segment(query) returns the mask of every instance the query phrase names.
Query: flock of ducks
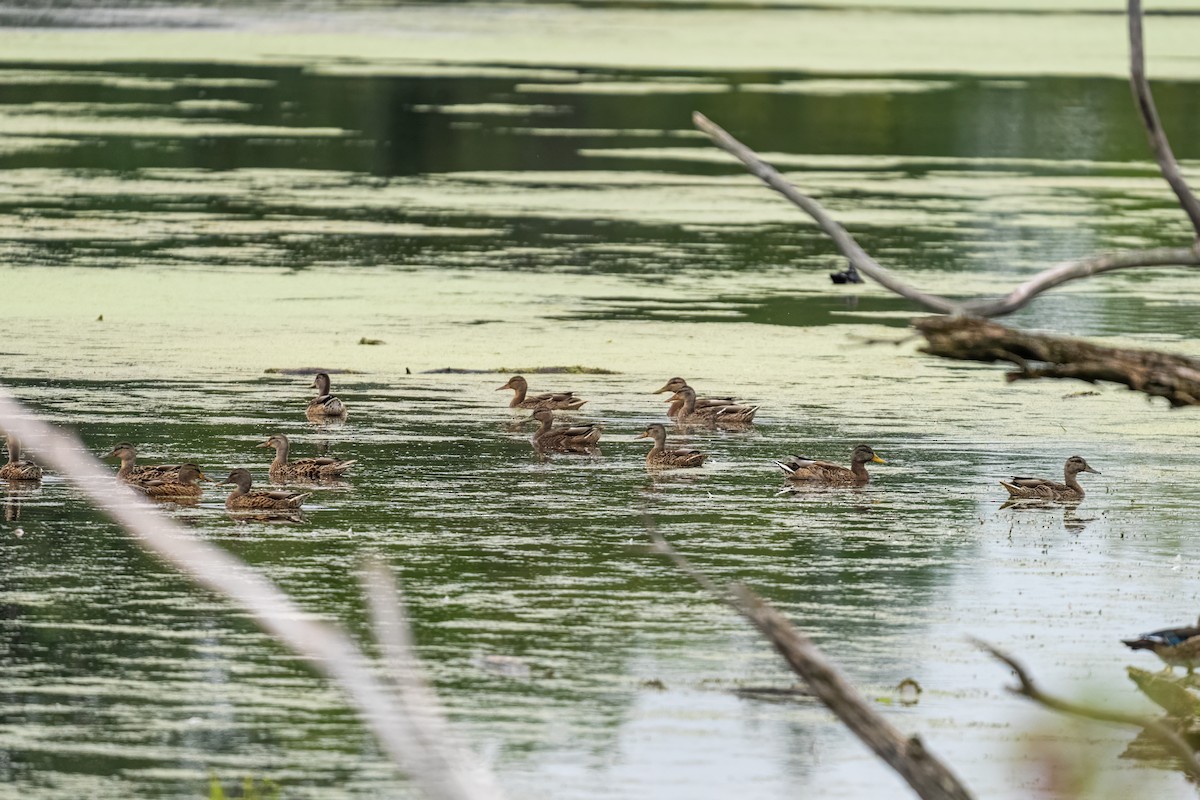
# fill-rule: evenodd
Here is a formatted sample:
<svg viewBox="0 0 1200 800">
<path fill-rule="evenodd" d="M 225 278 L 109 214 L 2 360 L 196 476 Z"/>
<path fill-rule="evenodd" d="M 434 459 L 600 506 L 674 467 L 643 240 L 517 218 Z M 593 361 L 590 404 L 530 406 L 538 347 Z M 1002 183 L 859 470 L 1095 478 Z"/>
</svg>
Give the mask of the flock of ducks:
<svg viewBox="0 0 1200 800">
<path fill-rule="evenodd" d="M 528 381 L 516 374 L 497 390 L 513 390 L 509 408 L 531 410 L 531 419 L 540 425 L 531 438 L 536 453 L 593 454 L 603 433 L 601 424 L 556 424 L 554 411 L 577 412 L 587 401 L 572 392 L 529 394 Z M 125 442 L 117 444 L 105 457 L 119 459 L 118 479 L 151 498 L 179 502 L 199 499 L 202 493 L 200 482 L 211 482 L 196 464 L 164 465 L 138 465 L 136 447 Z M 699 397 L 683 378 L 674 377 L 655 393 L 671 392 L 667 414 L 680 424 L 737 429 L 749 428 L 760 406 L 743 404 L 732 397 Z M 849 467 L 795 455 L 774 462 L 785 475 L 785 491 L 825 487 L 862 487 L 870 481 L 867 463 L 887 463 L 871 447 L 863 443 L 853 448 Z M 341 478 L 357 461 L 325 457 L 290 460 L 290 441 L 282 433 L 272 435 L 256 446 L 275 450 L 267 473 L 274 483 L 331 481 Z M 227 509 L 237 512 L 296 512 L 312 493 L 287 490 L 254 490 L 252 474 L 242 467 L 231 471 L 221 484 L 234 486 L 224 502 Z M 1101 474 L 1079 456 L 1070 456 L 1064 465 L 1064 481 L 1016 476 L 1002 483 L 1012 500 L 1079 502 L 1085 495 L 1076 477 L 1082 472 Z M 1152 650 L 1171 668 L 1185 665 L 1190 676 L 1200 660 L 1200 621 L 1196 627 L 1162 629 L 1125 642 L 1131 648 Z M 700 450 L 668 447 L 666 425 L 654 423 L 634 438 L 654 441 L 645 458 L 648 468 L 701 468 L 708 456 Z M 345 419 L 347 405 L 332 394 L 329 374 L 317 373 L 311 385 L 318 393 L 305 407 L 306 419 L 317 422 Z M 40 481 L 43 472 L 35 462 L 24 460 L 18 440 L 7 436 L 8 461 L 0 469 L 0 479 L 18 484 Z"/>
</svg>

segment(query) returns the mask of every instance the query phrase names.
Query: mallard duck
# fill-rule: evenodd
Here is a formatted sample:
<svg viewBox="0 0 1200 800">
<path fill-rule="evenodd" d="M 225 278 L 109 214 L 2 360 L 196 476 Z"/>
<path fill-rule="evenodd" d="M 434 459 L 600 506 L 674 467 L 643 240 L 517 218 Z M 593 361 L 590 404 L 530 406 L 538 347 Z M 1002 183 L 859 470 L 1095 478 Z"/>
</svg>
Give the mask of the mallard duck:
<svg viewBox="0 0 1200 800">
<path fill-rule="evenodd" d="M 321 372 L 315 375 L 311 386 L 317 389 L 317 396 L 309 401 L 306 411 L 306 417 L 312 420 L 317 420 L 343 418 L 347 416 L 347 409 L 340 399 L 330 393 L 331 380 L 327 373 Z"/>
<path fill-rule="evenodd" d="M 10 481 L 32 482 L 42 480 L 42 469 L 33 462 L 21 459 L 21 446 L 15 437 L 7 434 L 6 441 L 8 460 L 0 469 L 0 479 Z"/>
<path fill-rule="evenodd" d="M 730 426 L 745 426 L 753 423 L 753 418 L 759 407 L 730 403 L 720 405 L 700 406 L 692 387 L 684 386 L 675 393 L 670 400 L 682 402 L 676 421 L 686 424 L 700 424 Z"/>
<path fill-rule="evenodd" d="M 196 464 L 181 464 L 174 478 L 151 479 L 131 486 L 151 497 L 158 499 L 192 499 L 201 497 L 202 491 L 197 482 L 203 480 L 209 480 Z"/>
<path fill-rule="evenodd" d="M 132 485 L 143 485 L 152 481 L 177 481 L 179 476 L 179 465 L 136 465 L 137 449 L 131 444 L 122 442 L 114 446 L 111 452 L 103 457 L 107 459 L 115 457 L 121 459 L 121 466 L 116 476 L 121 480 Z"/>
<path fill-rule="evenodd" d="M 1122 640 L 1124 644 L 1134 650 L 1147 649 L 1152 651 L 1166 664 L 1168 669 L 1178 666 L 1184 666 L 1187 670 L 1188 675 L 1192 675 L 1196 666 L 1200 661 L 1200 620 L 1195 627 L 1187 627 L 1164 629 L 1144 634 L 1133 640 Z"/>
<path fill-rule="evenodd" d="M 269 474 L 272 480 L 279 481 L 291 479 L 325 480 L 338 478 L 358 460 L 341 460 L 330 457 L 307 458 L 289 462 L 288 457 L 290 444 L 286 434 L 276 434 L 256 446 L 266 448 L 275 448 L 276 454 L 269 468 Z"/>
<path fill-rule="evenodd" d="M 252 477 L 247 470 L 240 468 L 232 471 L 226 480 L 221 482 L 221 485 L 232 484 L 236 487 L 226 498 L 225 505 L 228 510 L 271 511 L 293 511 L 300 508 L 302 503 L 311 493 L 301 493 L 286 491 L 251 491 Z"/>
<path fill-rule="evenodd" d="M 654 444 L 646 456 L 647 467 L 658 468 L 682 468 L 702 466 L 707 457 L 705 453 L 692 449 L 682 449 L 666 450 L 666 431 L 664 426 L 660 424 L 652 424 L 634 439 L 650 438 L 654 439 Z"/>
<path fill-rule="evenodd" d="M 786 483 L 796 486 L 864 486 L 871 479 L 864 465 L 869 462 L 886 463 L 871 447 L 865 444 L 858 444 L 852 454 L 850 468 L 827 462 L 792 455 L 785 461 L 774 462 L 784 473 Z"/>
<path fill-rule="evenodd" d="M 1010 482 L 1000 481 L 1012 498 L 1064 501 L 1081 501 L 1085 493 L 1083 488 L 1076 479 L 1076 475 L 1081 472 L 1103 474 L 1089 466 L 1083 458 L 1076 455 L 1067 459 L 1064 466 L 1064 482 L 1060 483 L 1047 479 L 1020 477 L 1014 476 Z"/>
<path fill-rule="evenodd" d="M 514 375 L 502 386 L 497 388 L 496 391 L 511 389 L 515 392 L 513 399 L 508 403 L 510 408 L 532 409 L 543 408 L 554 410 L 577 410 L 588 401 L 575 396 L 573 392 L 557 393 L 547 393 L 527 397 L 528 383 L 522 375 Z"/>
<path fill-rule="evenodd" d="M 538 431 L 532 436 L 532 443 L 535 450 L 539 452 L 590 453 L 594 452 L 601 435 L 602 425 L 553 426 L 554 418 L 553 412 L 548 408 L 538 408 L 533 413 L 532 418 L 540 423 Z"/>
<path fill-rule="evenodd" d="M 685 379 L 678 377 L 673 377 L 661 388 L 654 393 L 659 394 L 666 392 L 671 392 L 673 396 L 666 401 L 671 403 L 666 414 L 671 417 L 676 417 L 685 404 L 682 398 L 677 399 L 674 395 L 684 388 L 690 388 Z M 696 408 L 714 407 L 737 404 L 733 397 L 702 397 L 696 396 Z"/>
</svg>

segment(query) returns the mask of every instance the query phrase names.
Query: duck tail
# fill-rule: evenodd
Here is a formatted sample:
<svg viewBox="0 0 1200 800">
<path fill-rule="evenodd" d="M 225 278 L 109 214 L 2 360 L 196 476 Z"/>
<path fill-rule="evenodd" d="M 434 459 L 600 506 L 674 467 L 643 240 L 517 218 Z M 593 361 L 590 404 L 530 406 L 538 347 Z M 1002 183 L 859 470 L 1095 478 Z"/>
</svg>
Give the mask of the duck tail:
<svg viewBox="0 0 1200 800">
<path fill-rule="evenodd" d="M 776 460 L 772 460 L 772 463 L 779 467 L 784 474 L 790 476 L 794 471 L 794 467 L 787 463 Z"/>
<path fill-rule="evenodd" d="M 1128 640 L 1122 640 L 1122 643 L 1134 650 L 1139 650 L 1143 649 L 1152 650 L 1154 646 L 1154 642 L 1145 638 L 1138 638 L 1140 639 Z"/>
<path fill-rule="evenodd" d="M 1000 481 L 1000 483 L 1008 492 L 1010 496 L 1015 497 L 1021 496 L 1022 492 L 1020 488 L 1004 481 Z"/>
</svg>

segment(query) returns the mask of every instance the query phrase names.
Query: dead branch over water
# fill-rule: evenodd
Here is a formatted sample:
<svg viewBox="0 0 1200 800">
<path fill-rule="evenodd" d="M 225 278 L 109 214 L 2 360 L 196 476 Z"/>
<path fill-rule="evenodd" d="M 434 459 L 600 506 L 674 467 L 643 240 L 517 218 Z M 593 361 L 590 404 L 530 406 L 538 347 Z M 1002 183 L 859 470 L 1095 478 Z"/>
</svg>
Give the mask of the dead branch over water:
<svg viewBox="0 0 1200 800">
<path fill-rule="evenodd" d="M 847 728 L 906 781 L 918 796 L 927 800 L 969 800 L 972 796 L 955 774 L 926 748 L 917 734 L 907 738 L 865 700 L 817 646 L 782 615 L 744 585 L 734 584 L 726 589 L 720 588 L 696 568 L 658 533 L 650 529 L 650 535 L 659 551 L 665 554 L 679 569 L 751 622 L 762 635 L 769 640 L 797 675 L 804 679 L 816 697 L 834 713 Z"/>
<path fill-rule="evenodd" d="M 1164 178 L 1175 193 L 1185 213 L 1190 218 L 1200 245 L 1200 202 L 1190 189 L 1182 174 L 1160 121 L 1145 70 L 1143 23 L 1141 0 L 1129 0 L 1127 9 L 1130 49 L 1131 86 L 1137 108 L 1147 134 L 1150 146 Z"/>
<path fill-rule="evenodd" d="M 979 320 L 1015 313 L 1045 291 L 1069 282 L 1116 270 L 1173 266 L 1200 267 L 1200 202 L 1185 181 L 1160 122 L 1145 70 L 1141 0 L 1127 0 L 1132 92 L 1153 154 L 1161 172 L 1197 232 L 1196 241 L 1189 247 L 1150 249 L 1098 255 L 1058 264 L 1037 274 L 1002 297 L 980 298 L 958 301 L 923 291 L 898 277 L 869 255 L 820 203 L 793 185 L 755 152 L 699 112 L 693 113 L 693 123 L 719 147 L 739 159 L 746 169 L 811 217 L 856 270 L 870 277 L 885 288 L 932 311 L 958 318 L 943 324 L 935 320 L 918 320 L 914 326 L 928 338 L 923 351 L 944 357 L 991 362 L 1004 359 L 1022 367 L 1007 379 L 1062 378 L 1116 382 L 1150 395 L 1165 397 L 1173 406 L 1200 405 L 1196 374 L 1197 361 L 1161 353 L 1105 348 L 1078 341 L 1016 331 Z M 1029 365 L 1028 360 L 1044 362 L 1040 365 Z"/>
<path fill-rule="evenodd" d="M 987 362 L 1003 361 L 1016 365 L 1018 369 L 1006 375 L 1008 381 L 1042 378 L 1074 378 L 1090 382 L 1105 381 L 1121 384 L 1151 396 L 1164 397 L 1174 407 L 1200 404 L 1200 359 L 1149 350 L 1105 347 L 1080 339 L 1022 332 L 985 320 L 967 317 L 925 317 L 914 320 L 912 324 L 926 339 L 922 352 L 946 358 Z"/>
<path fill-rule="evenodd" d="M 1026 697 L 1047 708 L 1065 714 L 1095 721 L 1138 727 L 1142 728 L 1161 742 L 1180 760 L 1185 771 L 1195 778 L 1200 778 L 1200 760 L 1184 739 L 1167 725 L 1153 718 L 1102 709 L 1068 701 L 1044 693 L 1037 685 L 1022 664 L 1011 656 L 981 640 L 971 639 L 973 643 L 1012 669 L 1019 684 L 1008 689 L 1015 694 Z"/>
<path fill-rule="evenodd" d="M 0 430 L 12 434 L 87 496 L 90 502 L 117 523 L 140 546 L 197 583 L 245 610 L 256 624 L 307 660 L 341 689 L 348 702 L 360 714 L 392 761 L 432 800 L 499 800 L 502 796 L 494 777 L 448 736 L 444 715 L 432 692 L 413 687 L 421 684 L 408 638 L 398 631 L 408 631 L 401 609 L 388 606 L 397 598 L 375 571 L 373 581 L 372 604 L 385 653 L 401 665 L 396 689 L 378 679 L 375 666 L 340 627 L 315 619 L 275 585 L 232 554 L 205 541 L 167 517 L 150 502 L 115 480 L 114 475 L 87 452 L 79 439 L 40 420 L 0 386 Z"/>
</svg>

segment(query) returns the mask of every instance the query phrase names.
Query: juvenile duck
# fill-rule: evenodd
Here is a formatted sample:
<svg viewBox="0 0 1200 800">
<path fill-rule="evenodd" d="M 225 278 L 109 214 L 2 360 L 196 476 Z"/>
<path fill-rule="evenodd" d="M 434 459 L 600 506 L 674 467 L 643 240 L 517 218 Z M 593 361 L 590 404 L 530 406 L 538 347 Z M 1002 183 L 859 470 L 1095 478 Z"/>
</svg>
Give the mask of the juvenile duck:
<svg viewBox="0 0 1200 800">
<path fill-rule="evenodd" d="M 38 465 L 30 461 L 21 459 L 21 448 L 19 443 L 13 435 L 6 435 L 6 443 L 8 454 L 8 461 L 0 469 L 0 480 L 31 482 L 42 480 L 42 470 Z"/>
<path fill-rule="evenodd" d="M 694 424 L 717 425 L 731 427 L 747 426 L 753 422 L 753 418 L 759 407 L 739 404 L 731 402 L 726 404 L 700 407 L 693 388 L 684 385 L 670 399 L 673 403 L 678 400 L 682 405 L 677 413 L 677 421 L 686 424 Z"/>
<path fill-rule="evenodd" d="M 312 493 L 301 493 L 285 491 L 251 491 L 252 477 L 247 470 L 240 468 L 232 471 L 226 480 L 221 482 L 221 485 L 232 484 L 236 487 L 226 498 L 225 505 L 228 510 L 271 511 L 293 511 L 300 508 L 302 502 Z"/>
<path fill-rule="evenodd" d="M 511 389 L 515 392 L 513 399 L 508 403 L 510 408 L 532 409 L 543 408 L 554 410 L 577 410 L 588 401 L 575 396 L 573 392 L 557 393 L 546 393 L 527 397 L 528 383 L 522 375 L 514 375 L 502 386 L 497 388 L 496 391 Z"/>
<path fill-rule="evenodd" d="M 634 439 L 651 438 L 655 441 L 646 458 L 647 466 L 651 468 L 677 468 L 698 467 L 702 466 L 708 455 L 698 450 L 681 448 L 672 450 L 666 450 L 666 431 L 664 426 L 660 424 L 652 424 L 641 434 Z"/>
<path fill-rule="evenodd" d="M 150 497 L 158 499 L 193 499 L 201 497 L 202 491 L 197 482 L 203 480 L 209 480 L 196 464 L 181 464 L 174 478 L 151 479 L 143 483 L 133 484 L 133 488 L 138 489 Z"/>
<path fill-rule="evenodd" d="M 540 452 L 582 453 L 587 454 L 594 452 L 601 435 L 602 425 L 553 426 L 554 416 L 550 408 L 537 408 L 531 417 L 540 423 L 539 430 L 533 434 L 532 441 L 534 449 Z"/>
<path fill-rule="evenodd" d="M 1185 666 L 1188 676 L 1192 675 L 1196 666 L 1200 661 L 1200 620 L 1195 627 L 1187 627 L 1163 629 L 1144 634 L 1133 640 L 1123 640 L 1124 644 L 1134 650 L 1147 649 L 1155 653 L 1167 666 L 1168 671 L 1177 666 Z"/>
<path fill-rule="evenodd" d="M 269 468 L 270 479 L 277 481 L 296 479 L 316 480 L 321 479 L 327 480 L 338 478 L 358 460 L 341 460 L 330 457 L 307 458 L 289 462 L 288 457 L 290 444 L 286 434 L 276 434 L 256 446 L 264 448 L 275 448 L 276 455 Z"/>
<path fill-rule="evenodd" d="M 136 465 L 137 449 L 131 444 L 122 442 L 116 445 L 104 458 L 120 458 L 121 466 L 116 476 L 121 480 L 132 485 L 142 485 L 149 482 L 158 480 L 177 481 L 179 474 L 179 465 Z"/>
<path fill-rule="evenodd" d="M 736 404 L 734 397 L 696 397 L 696 407 L 701 408 L 731 405 Z M 678 377 L 673 377 L 661 388 L 654 393 L 659 394 L 670 391 L 673 395 L 684 388 L 690 388 L 685 379 Z M 666 401 L 671 403 L 666 414 L 674 418 L 684 406 L 684 401 L 673 396 Z"/>
<path fill-rule="evenodd" d="M 312 421 L 343 418 L 347 416 L 347 409 L 341 400 L 330 393 L 331 382 L 328 373 L 320 372 L 315 375 L 311 386 L 317 388 L 317 397 L 310 400 L 306 409 L 306 417 Z"/>
<path fill-rule="evenodd" d="M 1064 466 L 1064 482 L 1060 483 L 1047 479 L 1020 477 L 1014 476 L 1010 482 L 1000 481 L 1012 498 L 1064 501 L 1081 501 L 1085 495 L 1083 487 L 1076 480 L 1076 475 L 1081 472 L 1103 474 L 1089 466 L 1083 458 L 1076 455 L 1067 459 Z"/>
<path fill-rule="evenodd" d="M 871 447 L 865 444 L 856 445 L 852 455 L 850 469 L 834 464 L 793 455 L 785 461 L 774 461 L 785 474 L 785 482 L 794 486 L 862 486 L 868 484 L 870 477 L 864 465 L 869 462 L 886 463 Z"/>
</svg>

